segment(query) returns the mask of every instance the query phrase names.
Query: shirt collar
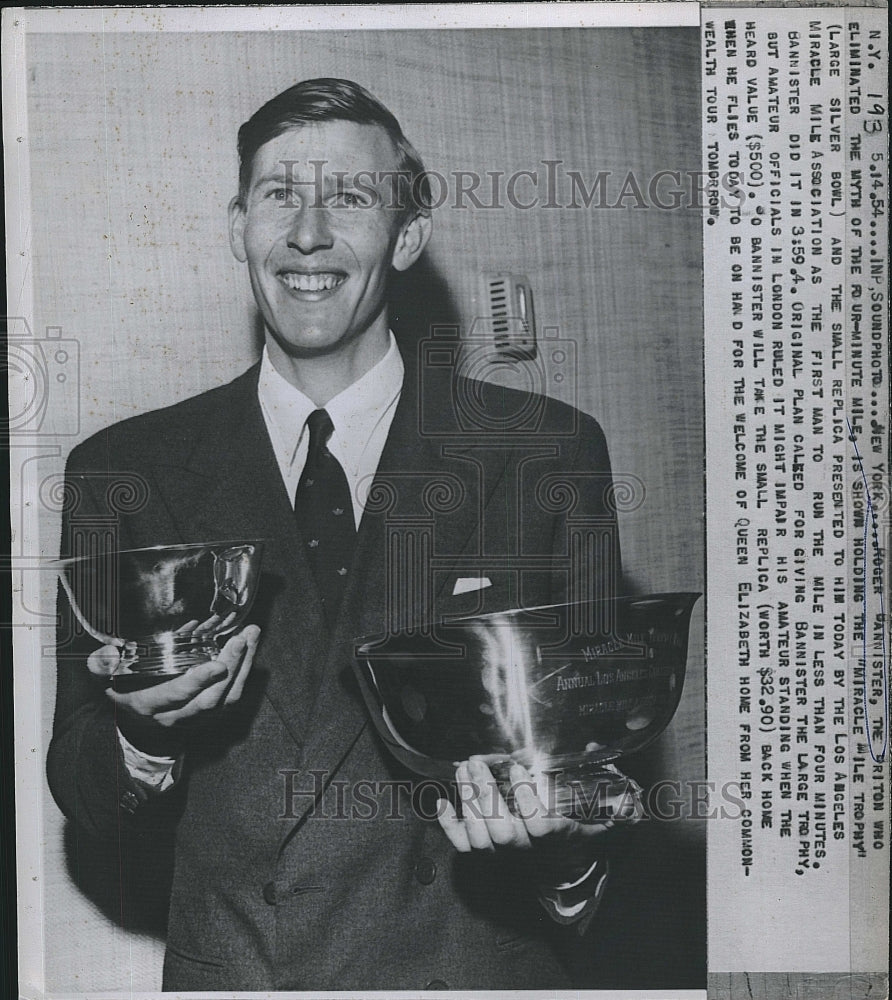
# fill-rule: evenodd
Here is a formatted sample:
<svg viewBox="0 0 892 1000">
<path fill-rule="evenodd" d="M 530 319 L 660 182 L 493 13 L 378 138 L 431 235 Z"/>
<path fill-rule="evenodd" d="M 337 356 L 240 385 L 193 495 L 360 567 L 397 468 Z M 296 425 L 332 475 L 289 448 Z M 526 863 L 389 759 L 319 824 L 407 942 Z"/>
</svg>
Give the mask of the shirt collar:
<svg viewBox="0 0 892 1000">
<path fill-rule="evenodd" d="M 341 462 L 357 469 L 367 447 L 377 428 L 399 398 L 404 376 L 404 364 L 394 336 L 390 331 L 390 343 L 385 356 L 359 379 L 324 405 L 335 427 L 329 446 Z M 307 418 L 317 408 L 313 401 L 289 382 L 275 369 L 264 345 L 258 385 L 258 396 L 273 437 L 273 445 L 281 459 L 287 464 L 293 463 L 298 451 Z"/>
</svg>

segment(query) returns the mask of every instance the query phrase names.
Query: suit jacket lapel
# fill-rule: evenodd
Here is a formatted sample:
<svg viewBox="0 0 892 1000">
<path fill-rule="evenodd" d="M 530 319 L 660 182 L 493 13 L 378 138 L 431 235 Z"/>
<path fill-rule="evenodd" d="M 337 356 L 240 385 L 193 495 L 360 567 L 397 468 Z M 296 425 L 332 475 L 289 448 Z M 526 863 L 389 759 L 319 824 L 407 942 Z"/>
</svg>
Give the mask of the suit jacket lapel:
<svg viewBox="0 0 892 1000">
<path fill-rule="evenodd" d="M 316 663 L 321 667 L 327 653 L 326 629 L 315 583 L 301 547 L 291 507 L 269 438 L 257 396 L 257 365 L 233 384 L 231 406 L 215 409 L 215 421 L 200 431 L 184 467 L 164 479 L 170 491 L 168 505 L 186 540 L 212 538 L 254 539 L 265 540 L 261 586 L 250 618 L 264 628 L 257 668 L 269 671 L 266 694 L 298 743 L 304 742 L 313 704 L 312 682 L 307 675 Z"/>
</svg>

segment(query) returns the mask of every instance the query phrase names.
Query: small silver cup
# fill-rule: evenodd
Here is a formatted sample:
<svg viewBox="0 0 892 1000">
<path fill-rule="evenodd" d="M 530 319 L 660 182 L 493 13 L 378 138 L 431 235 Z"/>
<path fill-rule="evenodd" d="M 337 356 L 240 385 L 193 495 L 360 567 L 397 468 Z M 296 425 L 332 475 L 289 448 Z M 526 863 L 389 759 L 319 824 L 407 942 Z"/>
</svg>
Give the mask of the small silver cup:
<svg viewBox="0 0 892 1000">
<path fill-rule="evenodd" d="M 121 649 L 121 662 L 113 675 L 150 678 L 181 674 L 193 666 L 217 657 L 224 641 L 245 622 L 256 594 L 263 549 L 262 541 L 227 541 L 102 551 L 60 560 L 55 565 L 77 620 L 97 642 Z"/>
</svg>

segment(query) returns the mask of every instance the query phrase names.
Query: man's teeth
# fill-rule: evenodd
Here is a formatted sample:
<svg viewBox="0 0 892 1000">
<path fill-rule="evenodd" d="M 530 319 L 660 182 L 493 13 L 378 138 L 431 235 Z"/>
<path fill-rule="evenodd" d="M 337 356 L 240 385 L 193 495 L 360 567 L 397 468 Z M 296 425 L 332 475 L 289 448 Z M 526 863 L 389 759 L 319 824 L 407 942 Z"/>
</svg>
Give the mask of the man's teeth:
<svg viewBox="0 0 892 1000">
<path fill-rule="evenodd" d="M 310 292 L 322 290 L 329 290 L 340 284 L 343 279 L 338 275 L 331 273 L 306 274 L 291 272 L 284 272 L 281 279 L 293 290 Z"/>
</svg>

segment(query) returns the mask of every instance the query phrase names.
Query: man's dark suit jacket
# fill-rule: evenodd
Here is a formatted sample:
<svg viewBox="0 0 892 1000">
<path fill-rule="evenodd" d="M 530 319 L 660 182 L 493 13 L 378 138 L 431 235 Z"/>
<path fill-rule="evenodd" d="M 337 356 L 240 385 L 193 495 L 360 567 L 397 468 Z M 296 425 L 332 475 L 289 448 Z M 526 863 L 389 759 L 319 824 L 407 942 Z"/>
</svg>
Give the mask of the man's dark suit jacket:
<svg viewBox="0 0 892 1000">
<path fill-rule="evenodd" d="M 96 643 L 84 635 L 67 644 L 60 659 L 55 728 L 48 759 L 48 780 L 57 803 L 79 828 L 124 852 L 141 837 L 153 837 L 160 816 L 177 826 L 163 987 L 182 991 L 548 988 L 571 985 L 558 954 L 576 932 L 553 922 L 536 899 L 536 875 L 526 857 L 458 855 L 434 820 L 414 815 L 410 794 L 395 795 L 393 781 L 412 782 L 381 745 L 359 698 L 351 667 L 353 639 L 425 617 L 547 604 L 567 597 L 570 523 L 611 523 L 609 454 L 596 421 L 556 401 L 460 380 L 436 353 L 423 365 L 405 351 L 406 379 L 358 538 L 356 558 L 336 627 L 328 630 L 257 399 L 257 366 L 231 383 L 177 405 L 116 424 L 74 449 L 69 460 L 62 551 L 70 551 L 87 532 L 113 530 L 120 548 L 246 537 L 266 540 L 262 586 L 250 618 L 263 627 L 262 639 L 243 699 L 191 733 L 174 789 L 151 797 L 128 775 L 117 740 L 113 707 L 82 661 Z M 424 607 L 423 588 L 408 588 L 399 602 L 387 590 L 394 526 L 432 527 L 431 596 Z M 354 809 L 349 790 L 359 781 L 391 783 L 375 808 Z M 492 587 L 453 597 L 454 582 L 461 577 L 490 578 Z M 595 573 L 596 587 L 605 586 L 617 569 L 606 557 Z M 433 816 L 432 804 L 421 796 L 414 811 Z M 122 875 L 122 899 L 132 891 Z"/>
</svg>

